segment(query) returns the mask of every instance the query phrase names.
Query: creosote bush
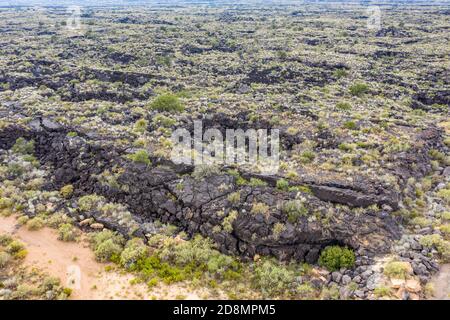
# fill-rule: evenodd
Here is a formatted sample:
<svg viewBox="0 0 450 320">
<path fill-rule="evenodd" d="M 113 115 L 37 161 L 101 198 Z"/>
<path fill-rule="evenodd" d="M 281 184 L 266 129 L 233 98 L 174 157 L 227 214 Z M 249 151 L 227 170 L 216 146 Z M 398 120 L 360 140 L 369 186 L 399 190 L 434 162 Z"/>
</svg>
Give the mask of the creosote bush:
<svg viewBox="0 0 450 320">
<path fill-rule="evenodd" d="M 352 268 L 355 263 L 355 255 L 353 251 L 346 247 L 334 246 L 327 246 L 321 253 L 319 259 L 319 265 L 324 267 L 331 271 L 335 271 L 341 268 Z"/>
</svg>

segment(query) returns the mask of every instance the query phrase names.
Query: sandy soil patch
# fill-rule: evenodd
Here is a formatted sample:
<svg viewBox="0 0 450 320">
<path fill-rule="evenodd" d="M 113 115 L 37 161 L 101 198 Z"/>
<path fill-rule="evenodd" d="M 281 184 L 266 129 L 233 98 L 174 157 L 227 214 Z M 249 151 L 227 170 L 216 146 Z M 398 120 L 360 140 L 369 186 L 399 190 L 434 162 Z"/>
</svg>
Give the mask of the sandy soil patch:
<svg viewBox="0 0 450 320">
<path fill-rule="evenodd" d="M 71 299 L 89 300 L 108 299 L 205 299 L 208 294 L 207 290 L 192 291 L 181 285 L 159 285 L 150 289 L 145 283 L 133 283 L 134 275 L 119 270 L 105 271 L 107 264 L 103 264 L 96 261 L 93 253 L 89 247 L 86 238 L 82 238 L 79 242 L 64 242 L 57 240 L 57 232 L 47 227 L 37 231 L 30 231 L 23 227 L 17 226 L 15 217 L 10 217 L 0 217 L 0 232 L 10 234 L 24 242 L 28 251 L 24 264 L 31 268 L 36 267 L 53 276 L 59 277 L 64 285 L 73 289 Z"/>
</svg>

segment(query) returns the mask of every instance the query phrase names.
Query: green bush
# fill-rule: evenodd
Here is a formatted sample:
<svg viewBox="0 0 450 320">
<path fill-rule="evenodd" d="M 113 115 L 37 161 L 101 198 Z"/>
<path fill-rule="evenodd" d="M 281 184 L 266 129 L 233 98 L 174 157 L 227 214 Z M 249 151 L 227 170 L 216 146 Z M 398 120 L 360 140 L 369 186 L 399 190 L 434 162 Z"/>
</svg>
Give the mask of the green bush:
<svg viewBox="0 0 450 320">
<path fill-rule="evenodd" d="M 137 150 L 134 154 L 128 155 L 127 158 L 134 162 L 141 163 L 148 165 L 152 164 L 151 163 L 148 152 L 145 150 Z"/>
<path fill-rule="evenodd" d="M 409 273 L 412 272 L 411 266 L 408 262 L 398 261 L 392 261 L 388 263 L 387 263 L 384 268 L 384 274 L 389 277 L 394 278 L 404 279 L 408 277 Z"/>
<path fill-rule="evenodd" d="M 122 236 L 109 230 L 103 230 L 103 231 L 96 233 L 91 236 L 91 243 L 97 260 L 102 262 L 109 261 L 119 261 L 125 240 Z"/>
<path fill-rule="evenodd" d="M 301 162 L 307 164 L 305 163 L 310 163 L 314 160 L 316 156 L 314 152 L 312 151 L 303 151 L 300 157 Z"/>
<path fill-rule="evenodd" d="M 138 238 L 134 238 L 136 239 L 129 240 L 126 244 L 125 248 L 122 252 L 120 256 L 120 261 L 121 265 L 127 269 L 133 269 L 138 261 L 146 257 L 148 251 L 142 240 Z"/>
<path fill-rule="evenodd" d="M 10 235 L 6 234 L 0 234 L 0 245 L 3 246 L 8 246 L 13 240 L 13 239 Z"/>
<path fill-rule="evenodd" d="M 29 217 L 25 215 L 20 216 L 17 220 L 17 224 L 21 226 L 25 225 L 29 220 Z"/>
<path fill-rule="evenodd" d="M 234 205 L 236 205 L 240 203 L 240 192 L 238 191 L 236 192 L 232 192 L 234 193 L 229 194 L 227 198 L 230 203 Z"/>
<path fill-rule="evenodd" d="M 336 104 L 336 108 L 340 110 L 346 111 L 351 109 L 353 107 L 349 104 L 351 103 L 345 102 L 339 102 Z"/>
<path fill-rule="evenodd" d="M 263 214 L 264 215 L 268 214 L 269 210 L 269 206 L 264 203 L 254 203 L 252 206 L 251 213 L 255 215 L 259 214 Z"/>
<path fill-rule="evenodd" d="M 354 96 L 358 96 L 359 97 L 361 96 L 369 91 L 369 87 L 367 84 L 363 83 L 356 83 L 349 88 L 350 93 Z"/>
<path fill-rule="evenodd" d="M 267 186 L 267 183 L 264 181 L 260 179 L 256 178 L 250 178 L 250 181 L 248 183 L 249 186 L 256 187 L 262 187 Z"/>
<path fill-rule="evenodd" d="M 319 259 L 319 265 L 324 267 L 331 271 L 335 271 L 341 268 L 350 268 L 354 266 L 355 262 L 355 257 L 354 252 L 346 247 L 334 246 L 327 246 L 321 253 Z"/>
<path fill-rule="evenodd" d="M 64 213 L 59 212 L 49 216 L 46 221 L 47 226 L 51 227 L 56 229 L 60 227 L 60 225 L 65 224 L 70 224 L 72 223 L 72 219 Z"/>
<path fill-rule="evenodd" d="M 233 223 L 236 219 L 238 215 L 238 212 L 235 210 L 231 210 L 233 211 L 230 211 L 227 217 L 225 217 L 222 223 L 222 226 L 225 232 L 231 233 L 233 230 Z"/>
<path fill-rule="evenodd" d="M 21 137 L 17 139 L 16 142 L 12 148 L 13 152 L 16 153 L 25 155 L 28 154 L 33 154 L 34 152 L 34 142 L 33 140 L 29 141 L 26 140 L 22 137 Z"/>
<path fill-rule="evenodd" d="M 14 255 L 21 251 L 22 250 L 26 249 L 25 248 L 24 244 L 17 240 L 13 240 L 7 245 L 6 250 L 7 252 Z"/>
<path fill-rule="evenodd" d="M 180 112 L 184 111 L 184 107 L 177 96 L 173 94 L 164 94 L 159 96 L 151 103 L 150 107 L 155 110 L 161 111 L 174 112 Z"/>
<path fill-rule="evenodd" d="M 346 129 L 353 130 L 357 129 L 357 124 L 353 121 L 349 120 L 351 121 L 346 121 L 344 124 L 344 126 Z"/>
<path fill-rule="evenodd" d="M 43 218 L 39 217 L 37 217 L 30 219 L 26 224 L 28 230 L 33 231 L 39 230 L 45 226 L 45 221 Z"/>
<path fill-rule="evenodd" d="M 134 131 L 141 134 L 145 132 L 147 128 L 148 124 L 148 121 L 146 119 L 142 118 L 142 119 L 137 120 L 134 126 Z"/>
<path fill-rule="evenodd" d="M 284 294 L 289 290 L 290 286 L 294 281 L 295 277 L 295 273 L 287 268 L 283 266 L 279 265 L 275 262 L 271 260 L 266 260 L 261 264 L 255 267 L 254 274 L 252 281 L 255 287 L 260 290 L 265 297 L 273 297 L 276 295 Z"/>
<path fill-rule="evenodd" d="M 61 196 L 67 199 L 68 198 L 71 196 L 74 190 L 74 188 L 73 186 L 69 184 L 61 188 L 60 191 Z"/>
<path fill-rule="evenodd" d="M 216 175 L 220 175 L 220 170 L 217 166 L 204 164 L 202 165 L 195 166 L 192 176 L 194 179 L 199 180 Z"/>
<path fill-rule="evenodd" d="M 309 215 L 308 214 L 308 210 L 304 205 L 302 201 L 298 200 L 292 200 L 285 202 L 282 207 L 282 212 L 283 212 L 288 215 L 288 222 L 293 223 L 297 222 L 300 217 Z"/>
<path fill-rule="evenodd" d="M 87 195 L 82 197 L 78 199 L 78 206 L 80 210 L 84 212 L 89 211 L 93 209 L 98 208 L 100 202 L 104 201 L 104 198 L 95 194 L 91 194 L 93 195 Z"/>
<path fill-rule="evenodd" d="M 61 224 L 58 229 L 58 239 L 64 241 L 68 242 L 71 241 L 75 241 L 78 234 L 77 229 L 69 223 L 63 223 L 65 224 Z"/>
<path fill-rule="evenodd" d="M 296 290 L 297 293 L 300 297 L 300 299 L 305 300 L 309 300 L 314 298 L 314 296 L 316 293 L 315 289 L 309 284 L 308 283 L 304 283 L 304 284 L 299 285 Z"/>
<path fill-rule="evenodd" d="M 285 191 L 287 191 L 289 187 L 289 182 L 287 180 L 283 179 L 278 179 L 276 185 L 277 189 Z"/>
</svg>

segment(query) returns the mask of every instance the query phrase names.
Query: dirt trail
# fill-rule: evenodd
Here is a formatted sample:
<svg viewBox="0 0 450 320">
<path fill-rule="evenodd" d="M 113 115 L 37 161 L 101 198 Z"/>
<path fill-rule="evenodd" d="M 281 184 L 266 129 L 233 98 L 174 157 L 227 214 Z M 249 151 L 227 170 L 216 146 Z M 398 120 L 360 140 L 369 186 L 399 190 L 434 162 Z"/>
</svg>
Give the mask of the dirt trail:
<svg viewBox="0 0 450 320">
<path fill-rule="evenodd" d="M 432 281 L 434 288 L 434 294 L 433 299 L 444 300 L 450 300 L 450 264 L 444 264 L 446 265 L 442 265 L 438 273 L 433 277 Z"/>
<path fill-rule="evenodd" d="M 146 284 L 131 284 L 130 281 L 134 278 L 132 274 L 123 273 L 119 271 L 105 271 L 106 264 L 97 262 L 85 238 L 78 242 L 64 242 L 57 240 L 56 230 L 46 228 L 36 231 L 30 231 L 23 227 L 19 228 L 16 224 L 16 217 L 0 217 L 0 233 L 8 233 L 25 243 L 28 254 L 24 262 L 27 267 L 37 267 L 51 275 L 60 278 L 64 285 L 73 289 L 71 299 L 89 300 L 108 299 L 176 299 L 182 297 L 189 299 L 202 299 L 207 292 L 192 292 L 180 285 L 174 285 L 168 286 L 160 285 L 149 290 Z"/>
</svg>

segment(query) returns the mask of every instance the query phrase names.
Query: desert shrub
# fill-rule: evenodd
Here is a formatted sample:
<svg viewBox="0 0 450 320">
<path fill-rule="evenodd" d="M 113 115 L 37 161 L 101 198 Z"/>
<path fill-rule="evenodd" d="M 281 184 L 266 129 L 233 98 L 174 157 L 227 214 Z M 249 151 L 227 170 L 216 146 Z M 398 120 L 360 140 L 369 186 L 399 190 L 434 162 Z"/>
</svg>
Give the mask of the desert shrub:
<svg viewBox="0 0 450 320">
<path fill-rule="evenodd" d="M 12 199 L 5 197 L 0 197 L 0 209 L 7 209 L 11 208 L 14 204 L 14 201 Z"/>
<path fill-rule="evenodd" d="M 120 259 L 120 255 L 122 251 L 125 240 L 122 236 L 109 230 L 103 230 L 103 231 L 93 234 L 90 239 L 95 255 L 97 260 L 101 262 L 110 261 L 115 261 Z"/>
<path fill-rule="evenodd" d="M 176 120 L 169 117 L 167 117 L 162 114 L 158 114 L 153 117 L 152 122 L 153 123 L 159 126 L 168 127 L 175 125 L 176 121 Z"/>
<path fill-rule="evenodd" d="M 388 298 L 391 294 L 391 288 L 386 286 L 380 286 L 376 288 L 375 287 L 374 292 L 375 296 L 380 297 L 385 297 L 386 295 Z"/>
<path fill-rule="evenodd" d="M 409 263 L 408 262 L 398 261 L 392 261 L 388 263 L 387 263 L 384 268 L 384 274 L 389 277 L 394 278 L 404 279 L 408 277 L 408 276 L 411 271 L 411 267 Z"/>
<path fill-rule="evenodd" d="M 19 284 L 17 288 L 13 293 L 12 296 L 14 299 L 23 300 L 24 300 L 28 298 L 33 295 L 35 291 L 34 288 L 26 284 Z"/>
<path fill-rule="evenodd" d="M 308 214 L 308 210 L 304 205 L 302 201 L 298 200 L 292 200 L 285 202 L 282 207 L 282 212 L 283 212 L 288 215 L 288 222 L 293 223 L 297 222 L 300 217 L 309 215 Z"/>
<path fill-rule="evenodd" d="M 367 84 L 363 83 L 355 83 L 354 85 L 350 86 L 349 90 L 351 94 L 351 95 L 360 97 L 361 96 L 369 91 L 369 87 Z"/>
<path fill-rule="evenodd" d="M 449 204 L 450 204 L 450 189 L 442 189 L 437 192 L 437 196 L 441 198 L 446 202 Z"/>
<path fill-rule="evenodd" d="M 147 254 L 147 249 L 142 240 L 138 238 L 134 238 L 136 239 L 129 240 L 126 244 L 125 248 L 122 252 L 120 256 L 120 262 L 122 266 L 128 269 L 133 269 L 138 260 L 143 259 Z"/>
<path fill-rule="evenodd" d="M 26 140 L 22 137 L 21 137 L 17 139 L 13 147 L 12 146 L 12 151 L 16 153 L 25 155 L 28 154 L 33 154 L 34 150 L 34 141 L 32 140 L 28 141 Z"/>
<path fill-rule="evenodd" d="M 71 196 L 74 190 L 74 188 L 71 184 L 65 186 L 60 189 L 60 193 L 62 197 L 67 199 L 68 198 Z"/>
<path fill-rule="evenodd" d="M 101 243 L 95 248 L 94 252 L 97 260 L 101 262 L 110 261 L 117 259 L 117 258 L 121 253 L 123 248 L 112 240 L 112 238 Z"/>
<path fill-rule="evenodd" d="M 220 169 L 216 166 L 212 165 L 208 165 L 204 164 L 206 165 L 199 165 L 195 167 L 193 172 L 192 175 L 193 178 L 199 180 L 216 175 L 220 174 Z"/>
<path fill-rule="evenodd" d="M 289 289 L 295 278 L 295 273 L 284 266 L 279 265 L 275 262 L 271 260 L 266 260 L 261 264 L 256 266 L 254 271 L 254 275 L 252 281 L 255 287 L 260 290 L 265 297 L 272 297 L 283 294 Z"/>
<path fill-rule="evenodd" d="M 29 217 L 25 215 L 20 216 L 17 220 L 17 224 L 21 226 L 25 225 L 29 220 Z"/>
<path fill-rule="evenodd" d="M 13 240 L 13 239 L 10 235 L 6 234 L 0 234 L 0 245 L 3 246 L 8 246 Z"/>
<path fill-rule="evenodd" d="M 87 195 L 82 197 L 78 199 L 78 206 L 80 210 L 84 212 L 89 211 L 93 209 L 98 206 L 100 202 L 104 201 L 104 198 L 95 194 L 91 194 L 93 195 Z"/>
<path fill-rule="evenodd" d="M 0 251 L 0 269 L 3 268 L 5 268 L 8 264 L 10 262 L 11 258 L 10 254 L 9 254 L 6 252 Z"/>
<path fill-rule="evenodd" d="M 351 103 L 345 102 L 339 102 L 336 104 L 336 108 L 340 110 L 346 111 L 351 109 L 352 108 L 350 104 Z"/>
<path fill-rule="evenodd" d="M 173 94 L 163 94 L 154 99 L 150 106 L 152 109 L 160 111 L 175 112 L 180 112 L 184 111 L 184 107 L 177 96 Z"/>
<path fill-rule="evenodd" d="M 155 255 L 148 257 L 138 260 L 135 268 L 140 271 L 142 275 L 148 278 L 152 279 L 156 276 L 162 279 L 164 283 L 169 284 L 182 281 L 186 279 L 187 275 L 186 270 L 178 267 L 172 266 L 166 262 L 162 262 L 158 256 Z"/>
<path fill-rule="evenodd" d="M 49 290 L 55 290 L 59 289 L 60 284 L 60 280 L 58 278 L 50 276 L 48 276 L 43 280 L 41 285 L 40 287 L 41 291 L 45 292 Z"/>
<path fill-rule="evenodd" d="M 442 161 L 445 159 L 445 155 L 444 153 L 439 151 L 440 150 L 432 149 L 429 152 L 430 157 L 435 160 Z"/>
<path fill-rule="evenodd" d="M 72 219 L 68 216 L 65 214 L 61 212 L 59 212 L 49 216 L 46 220 L 47 227 L 48 226 L 52 228 L 59 228 L 60 225 L 65 224 L 70 224 L 72 223 Z"/>
<path fill-rule="evenodd" d="M 441 257 L 444 261 L 445 262 L 450 261 L 450 242 L 443 239 L 441 235 L 437 234 L 434 234 L 430 235 L 426 235 L 422 237 L 419 241 L 422 246 L 429 248 L 436 248 L 436 249 Z"/>
<path fill-rule="evenodd" d="M 260 179 L 256 178 L 250 178 L 250 181 L 248 183 L 249 186 L 256 187 L 260 187 L 267 186 L 267 183 L 264 181 Z"/>
<path fill-rule="evenodd" d="M 45 226 L 45 221 L 43 218 L 39 217 L 35 217 L 31 219 L 26 223 L 26 225 L 28 230 L 33 231 L 39 230 Z"/>
<path fill-rule="evenodd" d="M 334 246 L 327 246 L 321 253 L 319 259 L 319 265 L 324 267 L 331 271 L 335 271 L 341 268 L 350 268 L 354 266 L 355 262 L 355 255 L 353 251 L 346 247 Z"/>
<path fill-rule="evenodd" d="M 300 156 L 300 160 L 301 162 L 307 164 L 305 163 L 310 163 L 314 160 L 316 156 L 314 152 L 308 150 L 303 152 L 302 153 Z"/>
<path fill-rule="evenodd" d="M 142 119 L 137 120 L 134 126 L 134 131 L 141 134 L 145 132 L 147 128 L 148 124 L 148 122 L 147 120 L 142 118 Z"/>
<path fill-rule="evenodd" d="M 146 150 L 140 149 L 142 150 L 138 150 L 134 153 L 127 156 L 127 158 L 134 162 L 138 163 L 142 163 L 148 165 L 152 164 L 151 163 L 148 152 Z"/>
<path fill-rule="evenodd" d="M 72 138 L 78 136 L 78 133 L 73 131 L 67 133 L 67 137 Z"/>
<path fill-rule="evenodd" d="M 24 244 L 17 240 L 13 240 L 8 244 L 6 248 L 6 252 L 10 253 L 12 255 L 16 258 L 18 258 L 20 259 L 25 257 L 26 256 L 26 252 Z"/>
<path fill-rule="evenodd" d="M 230 211 L 227 217 L 225 217 L 222 223 L 222 226 L 225 232 L 231 233 L 233 230 L 233 223 L 236 219 L 238 215 L 238 212 L 235 210 L 231 210 L 233 211 Z"/>
<path fill-rule="evenodd" d="M 254 203 L 252 206 L 251 213 L 255 215 L 260 214 L 266 215 L 269 211 L 269 206 L 264 203 Z"/>
<path fill-rule="evenodd" d="M 419 225 L 421 227 L 425 227 L 431 225 L 432 221 L 424 217 L 414 217 L 410 222 L 410 224 L 416 226 L 414 225 Z"/>
<path fill-rule="evenodd" d="M 58 229 L 58 239 L 64 241 L 68 242 L 71 241 L 75 241 L 78 234 L 77 229 L 69 223 L 63 223 L 65 224 L 61 224 Z"/>
<path fill-rule="evenodd" d="M 239 204 L 240 202 L 240 192 L 238 191 L 236 192 L 230 193 L 227 198 L 230 203 L 234 205 Z"/>
<path fill-rule="evenodd" d="M 439 229 L 447 239 L 448 238 L 450 237 L 450 224 L 444 224 L 440 226 Z"/>
<path fill-rule="evenodd" d="M 282 223 L 275 223 L 274 227 L 273 228 L 273 237 L 278 240 L 281 234 L 286 228 L 286 226 Z"/>
<path fill-rule="evenodd" d="M 24 174 L 26 170 L 23 166 L 18 163 L 12 163 L 8 164 L 8 172 L 12 177 L 16 178 L 20 177 Z"/>
<path fill-rule="evenodd" d="M 348 74 L 346 70 L 342 68 L 340 68 L 335 70 L 334 69 L 333 75 L 337 78 L 339 79 L 346 76 Z"/>
<path fill-rule="evenodd" d="M 339 287 L 338 285 L 333 283 L 331 286 L 327 287 L 323 287 L 321 292 L 320 295 L 320 299 L 325 300 L 338 300 L 340 297 Z"/>
<path fill-rule="evenodd" d="M 348 120 L 350 121 L 346 121 L 343 126 L 345 126 L 343 127 L 350 130 L 354 130 L 357 129 L 357 125 L 354 121 Z"/>
<path fill-rule="evenodd" d="M 285 191 L 287 191 L 289 187 L 289 182 L 287 180 L 283 179 L 278 179 L 276 185 L 277 189 Z"/>
<path fill-rule="evenodd" d="M 299 285 L 296 289 L 297 294 L 300 296 L 300 299 L 305 300 L 309 300 L 313 298 L 316 292 L 314 288 L 309 284 L 308 283 L 304 283 L 304 284 Z"/>
</svg>

